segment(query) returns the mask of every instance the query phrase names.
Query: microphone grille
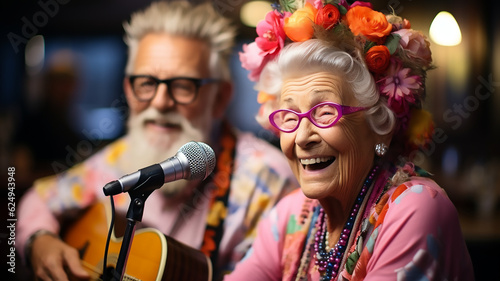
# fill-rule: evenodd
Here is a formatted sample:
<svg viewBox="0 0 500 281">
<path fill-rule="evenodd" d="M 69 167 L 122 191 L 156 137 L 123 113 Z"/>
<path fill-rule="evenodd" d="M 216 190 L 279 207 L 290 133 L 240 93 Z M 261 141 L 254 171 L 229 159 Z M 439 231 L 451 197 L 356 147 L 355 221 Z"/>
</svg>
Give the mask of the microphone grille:
<svg viewBox="0 0 500 281">
<path fill-rule="evenodd" d="M 190 171 L 190 175 L 189 180 L 201 179 L 202 180 L 206 178 L 214 170 L 216 162 L 215 154 L 212 148 L 208 145 L 202 142 L 196 142 L 192 141 L 182 146 L 179 150 L 181 152 L 185 155 L 189 162 Z"/>
</svg>

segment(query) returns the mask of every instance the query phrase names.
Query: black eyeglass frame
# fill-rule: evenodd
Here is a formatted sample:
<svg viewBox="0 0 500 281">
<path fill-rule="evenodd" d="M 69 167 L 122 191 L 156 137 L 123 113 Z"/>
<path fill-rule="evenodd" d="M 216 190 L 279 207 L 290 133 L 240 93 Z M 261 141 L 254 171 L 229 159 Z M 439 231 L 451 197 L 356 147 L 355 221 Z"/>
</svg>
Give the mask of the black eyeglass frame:
<svg viewBox="0 0 500 281">
<path fill-rule="evenodd" d="M 163 83 L 167 85 L 167 93 L 172 100 L 177 104 L 186 105 L 191 103 L 195 101 L 198 95 L 199 90 L 202 86 L 207 84 L 212 83 L 220 82 L 220 79 L 210 78 L 204 78 L 182 77 L 175 77 L 167 79 L 160 79 L 151 75 L 128 75 L 129 82 L 131 86 L 134 97 L 138 100 L 144 102 L 148 102 L 154 99 L 158 91 L 158 86 Z M 192 81 L 195 86 L 195 91 L 192 99 L 188 102 L 178 102 L 175 98 L 172 92 L 170 87 L 171 83 L 175 81 L 180 79 Z M 156 82 L 156 87 L 154 92 L 152 96 L 148 99 L 140 98 L 136 93 L 134 87 L 134 81 L 138 78 L 147 78 L 151 79 Z"/>
</svg>

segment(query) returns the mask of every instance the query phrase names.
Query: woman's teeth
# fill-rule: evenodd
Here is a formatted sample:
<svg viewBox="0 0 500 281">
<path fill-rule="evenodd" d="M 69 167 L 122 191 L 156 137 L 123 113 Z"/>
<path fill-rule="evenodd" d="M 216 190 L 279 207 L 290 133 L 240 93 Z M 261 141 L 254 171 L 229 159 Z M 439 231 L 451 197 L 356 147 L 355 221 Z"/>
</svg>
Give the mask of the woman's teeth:
<svg viewBox="0 0 500 281">
<path fill-rule="evenodd" d="M 330 161 L 334 158 L 332 157 L 317 157 L 319 158 L 301 159 L 300 160 L 301 164 L 304 165 L 308 165 L 320 163 Z"/>
</svg>

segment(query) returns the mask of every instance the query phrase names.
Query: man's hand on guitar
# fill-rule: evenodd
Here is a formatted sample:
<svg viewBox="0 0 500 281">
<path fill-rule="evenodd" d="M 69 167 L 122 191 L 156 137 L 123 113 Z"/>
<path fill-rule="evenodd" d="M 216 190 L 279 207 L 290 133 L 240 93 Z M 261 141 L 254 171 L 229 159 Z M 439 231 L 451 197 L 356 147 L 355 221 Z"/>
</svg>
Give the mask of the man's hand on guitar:
<svg viewBox="0 0 500 281">
<path fill-rule="evenodd" d="M 37 279 L 44 280 L 71 280 L 75 279 L 80 280 L 85 280 L 90 278 L 90 276 L 82 266 L 79 256 L 78 251 L 74 248 L 68 245 L 58 238 L 50 235 L 42 235 L 33 240 L 31 251 L 31 263 Z"/>
</svg>

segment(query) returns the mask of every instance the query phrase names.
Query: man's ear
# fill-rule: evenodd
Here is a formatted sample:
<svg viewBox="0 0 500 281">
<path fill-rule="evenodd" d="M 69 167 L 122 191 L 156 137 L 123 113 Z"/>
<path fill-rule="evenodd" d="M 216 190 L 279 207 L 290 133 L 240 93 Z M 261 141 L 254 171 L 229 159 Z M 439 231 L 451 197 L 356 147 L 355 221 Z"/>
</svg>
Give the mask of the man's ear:
<svg viewBox="0 0 500 281">
<path fill-rule="evenodd" d="M 225 81 L 223 81 L 219 83 L 218 87 L 218 91 L 214 104 L 213 113 L 213 117 L 217 119 L 223 117 L 227 107 L 229 104 L 232 98 L 233 92 L 233 86 L 231 82 Z"/>
</svg>

